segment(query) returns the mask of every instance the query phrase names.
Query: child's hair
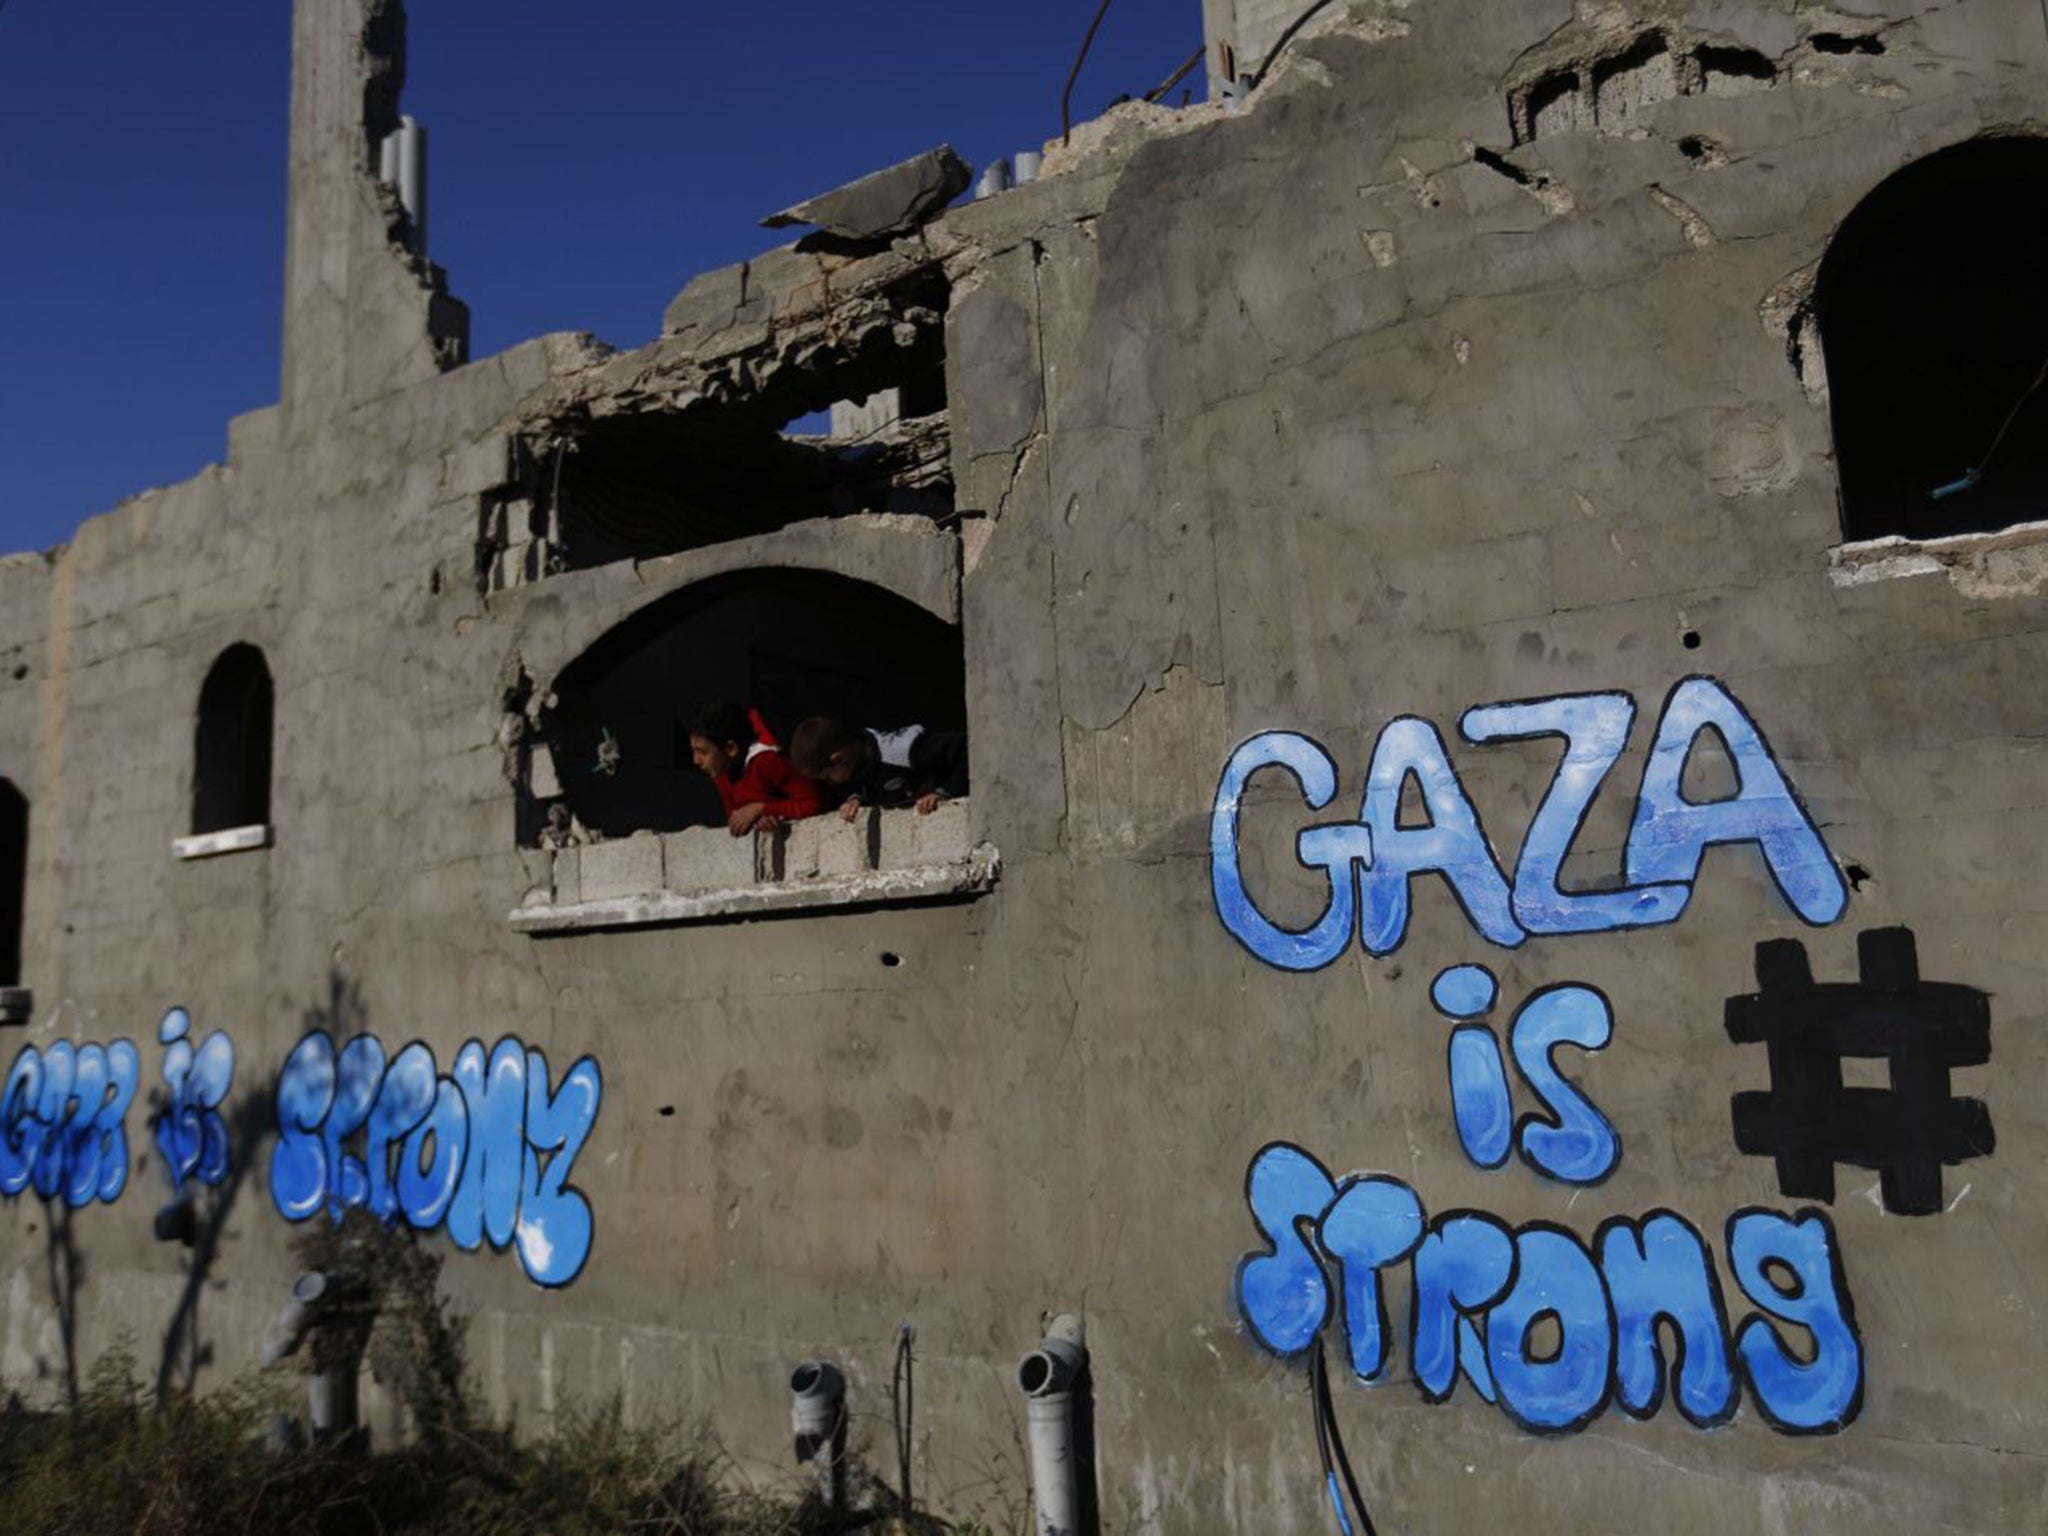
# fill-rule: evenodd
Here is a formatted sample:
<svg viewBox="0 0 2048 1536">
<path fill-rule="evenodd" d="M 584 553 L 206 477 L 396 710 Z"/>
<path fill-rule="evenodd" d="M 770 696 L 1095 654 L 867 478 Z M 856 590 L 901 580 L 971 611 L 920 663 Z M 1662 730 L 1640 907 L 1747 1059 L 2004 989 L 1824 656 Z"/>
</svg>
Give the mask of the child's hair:
<svg viewBox="0 0 2048 1536">
<path fill-rule="evenodd" d="M 789 759 L 797 771 L 811 778 L 822 778 L 829 768 L 833 754 L 857 744 L 864 734 L 844 721 L 831 717 L 813 717 L 802 722 L 796 727 L 790 742 Z"/>
<path fill-rule="evenodd" d="M 747 712 L 737 705 L 728 702 L 715 705 L 699 711 L 688 722 L 688 733 L 694 737 L 701 737 L 717 745 L 738 744 L 744 745 L 753 741 L 755 734 Z"/>
</svg>

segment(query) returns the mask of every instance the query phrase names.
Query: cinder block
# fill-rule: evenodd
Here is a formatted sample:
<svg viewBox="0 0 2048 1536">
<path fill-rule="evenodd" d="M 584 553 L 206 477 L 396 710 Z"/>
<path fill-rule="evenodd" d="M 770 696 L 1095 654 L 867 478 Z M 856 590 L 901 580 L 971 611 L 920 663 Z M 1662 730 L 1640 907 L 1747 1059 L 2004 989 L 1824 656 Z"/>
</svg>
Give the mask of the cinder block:
<svg viewBox="0 0 2048 1536">
<path fill-rule="evenodd" d="M 964 860 L 972 850 L 969 809 L 965 801 L 943 801 L 930 816 L 920 816 L 913 810 L 883 812 L 879 835 L 878 869 L 892 870 Z"/>
<path fill-rule="evenodd" d="M 757 877 L 756 839 L 752 836 L 734 838 L 724 827 L 701 827 L 663 834 L 665 889 L 674 892 L 730 889 L 754 884 Z"/>
<path fill-rule="evenodd" d="M 554 850 L 552 876 L 554 903 L 559 906 L 573 905 L 581 901 L 580 859 L 582 850 L 576 846 Z"/>
<path fill-rule="evenodd" d="M 792 823 L 782 829 L 780 850 L 780 879 L 789 881 L 815 878 L 819 872 L 821 843 L 830 828 L 843 826 L 835 815 L 829 814 Z"/>
<path fill-rule="evenodd" d="M 815 818 L 810 824 L 820 827 L 817 872 L 820 877 L 839 876 L 866 872 L 874 867 L 871 853 L 879 812 L 872 809 L 861 809 L 850 824 L 835 814 Z"/>
<path fill-rule="evenodd" d="M 581 898 L 584 902 L 653 895 L 661 890 L 663 881 L 663 853 L 661 836 L 647 832 L 626 838 L 585 845 L 580 854 Z"/>
</svg>

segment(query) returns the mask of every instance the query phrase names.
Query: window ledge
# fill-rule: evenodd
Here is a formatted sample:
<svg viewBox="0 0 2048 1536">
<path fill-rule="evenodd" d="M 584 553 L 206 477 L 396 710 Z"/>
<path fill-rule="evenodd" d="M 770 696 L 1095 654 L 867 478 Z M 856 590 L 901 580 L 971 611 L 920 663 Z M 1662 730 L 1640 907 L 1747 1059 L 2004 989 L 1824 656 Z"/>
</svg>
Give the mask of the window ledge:
<svg viewBox="0 0 2048 1536">
<path fill-rule="evenodd" d="M 865 811 L 851 823 L 830 814 L 737 840 L 718 827 L 662 834 L 650 833 L 555 851 L 550 885 L 534 889 L 507 920 L 516 931 L 541 934 L 738 919 L 775 913 L 907 904 L 982 893 L 994 887 L 1001 859 L 991 844 L 970 844 L 966 802 L 950 802 L 926 818 L 909 811 Z"/>
<path fill-rule="evenodd" d="M 1962 595 L 1972 598 L 2023 597 L 2037 595 L 2048 582 L 2048 520 L 2018 524 L 1997 530 L 1921 540 L 1894 536 L 1843 544 L 1828 551 L 1828 580 L 1838 588 L 1916 576 L 1943 574 Z"/>
<path fill-rule="evenodd" d="M 259 849 L 269 846 L 271 831 L 269 824 L 253 824 L 174 839 L 172 849 L 174 857 L 181 860 L 190 860 Z"/>
</svg>

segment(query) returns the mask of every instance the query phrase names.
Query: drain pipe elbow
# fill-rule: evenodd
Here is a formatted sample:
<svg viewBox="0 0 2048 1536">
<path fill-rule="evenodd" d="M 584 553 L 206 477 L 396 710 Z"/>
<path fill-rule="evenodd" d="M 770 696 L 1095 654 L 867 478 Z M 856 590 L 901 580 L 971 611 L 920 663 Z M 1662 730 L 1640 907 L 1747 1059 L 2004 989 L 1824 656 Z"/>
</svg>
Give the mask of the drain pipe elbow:
<svg viewBox="0 0 2048 1536">
<path fill-rule="evenodd" d="M 792 1395 L 792 1424 L 798 1463 L 815 1463 L 820 1497 L 829 1508 L 844 1508 L 846 1493 L 845 1482 L 846 1380 L 841 1370 L 830 1361 L 814 1360 L 801 1363 L 793 1371 L 788 1384 Z"/>
<path fill-rule="evenodd" d="M 316 1323 L 330 1287 L 329 1276 L 317 1271 L 306 1271 L 294 1279 L 283 1308 L 263 1340 L 259 1354 L 260 1364 L 266 1369 L 276 1365 L 296 1352 Z"/>
<path fill-rule="evenodd" d="M 1083 1324 L 1078 1317 L 1064 1313 L 1053 1320 L 1040 1344 L 1019 1360 L 1017 1382 L 1026 1399 L 1037 1536 L 1088 1536 L 1083 1507 L 1091 1503 L 1092 1474 L 1083 1470 L 1083 1459 L 1092 1455 L 1092 1444 L 1084 1445 L 1078 1430 L 1086 1403 L 1087 1354 Z"/>
</svg>

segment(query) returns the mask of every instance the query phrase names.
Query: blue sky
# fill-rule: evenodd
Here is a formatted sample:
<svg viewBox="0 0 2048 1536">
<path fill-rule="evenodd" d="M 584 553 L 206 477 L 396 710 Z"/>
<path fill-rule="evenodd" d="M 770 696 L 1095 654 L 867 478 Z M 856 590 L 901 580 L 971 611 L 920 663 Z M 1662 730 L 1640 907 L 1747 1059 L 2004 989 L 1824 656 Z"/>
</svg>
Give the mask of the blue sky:
<svg viewBox="0 0 2048 1536">
<path fill-rule="evenodd" d="M 587 330 L 625 346 L 653 337 L 664 305 L 692 274 L 746 258 L 783 240 L 756 221 L 789 203 L 945 141 L 977 166 L 1056 134 L 1060 88 L 1095 6 L 1092 0 L 1008 7 L 923 1 L 703 5 L 690 0 L 412 0 L 406 108 L 430 130 L 432 252 L 472 311 L 475 356 L 549 330 Z M 185 478 L 224 453 L 226 419 L 275 400 L 281 300 L 289 0 L 0 0 L 0 549 L 45 548 L 132 492 Z M 1201 43 L 1199 0 L 1114 0 L 1074 97 L 1077 119 L 1159 83 Z"/>
</svg>

